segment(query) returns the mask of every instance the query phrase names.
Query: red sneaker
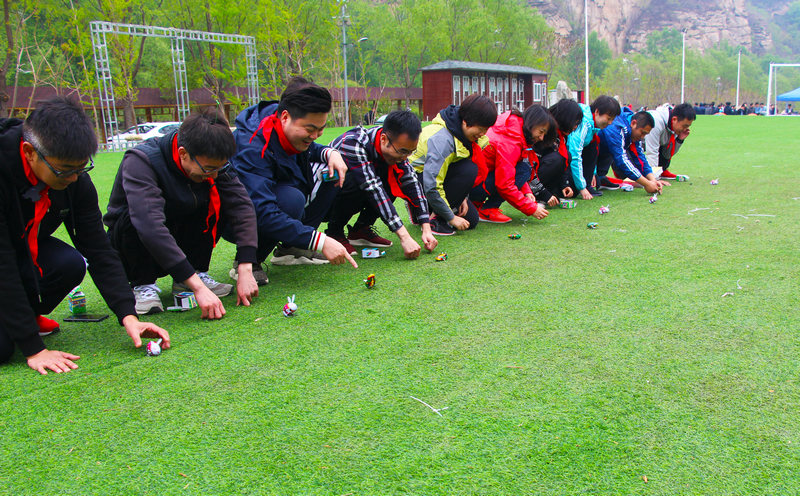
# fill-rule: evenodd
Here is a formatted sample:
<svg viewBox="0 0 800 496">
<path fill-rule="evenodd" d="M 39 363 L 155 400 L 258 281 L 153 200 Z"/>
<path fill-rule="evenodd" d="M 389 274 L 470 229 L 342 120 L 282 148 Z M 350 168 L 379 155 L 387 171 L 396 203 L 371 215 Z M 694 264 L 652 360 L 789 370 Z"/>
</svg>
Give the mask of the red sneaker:
<svg viewBox="0 0 800 496">
<path fill-rule="evenodd" d="M 369 225 L 355 230 L 348 226 L 348 239 L 353 246 L 363 246 L 383 248 L 392 246 L 392 242 L 386 238 L 380 237 L 373 226 Z"/>
<path fill-rule="evenodd" d="M 619 185 L 623 184 L 625 182 L 624 179 L 625 178 L 621 179 L 614 177 L 610 177 L 606 176 L 609 182 Z"/>
<path fill-rule="evenodd" d="M 481 221 L 493 223 L 506 223 L 511 222 L 512 219 L 504 214 L 500 208 L 487 208 L 478 210 L 480 222 Z"/>
<path fill-rule="evenodd" d="M 39 327 L 39 336 L 44 337 L 59 331 L 60 329 L 58 322 L 54 320 L 41 316 L 37 316 L 36 320 Z"/>
<path fill-rule="evenodd" d="M 665 180 L 673 180 L 677 179 L 677 175 L 665 169 L 661 172 L 660 179 Z"/>
<path fill-rule="evenodd" d="M 357 250 L 353 247 L 346 237 L 342 235 L 332 235 L 328 234 L 327 236 L 341 243 L 351 256 L 357 255 Z"/>
</svg>

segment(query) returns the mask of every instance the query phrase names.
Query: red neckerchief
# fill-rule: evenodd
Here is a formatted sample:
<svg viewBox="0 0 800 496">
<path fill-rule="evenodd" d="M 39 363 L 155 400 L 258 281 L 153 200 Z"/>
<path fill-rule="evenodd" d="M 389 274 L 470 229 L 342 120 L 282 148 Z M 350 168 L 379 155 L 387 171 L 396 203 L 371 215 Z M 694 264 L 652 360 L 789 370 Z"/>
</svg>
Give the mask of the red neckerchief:
<svg viewBox="0 0 800 496">
<path fill-rule="evenodd" d="M 40 198 L 35 202 L 34 209 L 34 216 L 27 224 L 22 237 L 25 237 L 26 233 L 30 253 L 34 264 L 39 271 L 40 275 L 44 274 L 37 261 L 38 257 L 38 235 L 40 223 L 48 210 L 51 203 L 48 194 L 49 186 L 45 186 L 40 192 Z M 32 170 L 23 151 L 23 141 L 21 138 L 20 145 L 20 153 L 26 178 L 34 188 L 39 183 L 39 179 L 35 175 Z"/>
<path fill-rule="evenodd" d="M 676 135 L 673 129 L 672 128 L 672 121 L 670 116 L 669 120 L 669 124 L 668 127 L 671 132 L 670 135 L 670 140 L 669 144 L 670 148 L 670 157 L 674 156 L 676 147 Z"/>
<path fill-rule="evenodd" d="M 639 163 L 638 164 L 640 171 L 643 171 L 643 162 L 641 158 L 638 153 L 637 147 L 636 146 L 636 142 L 632 141 L 630 145 L 630 150 Z"/>
<path fill-rule="evenodd" d="M 296 150 L 285 136 L 280 120 L 277 115 L 276 113 L 262 119 L 262 120 L 250 139 L 250 143 L 260 130 L 261 131 L 266 143 L 262 149 L 261 155 L 262 159 L 269 144 L 272 131 L 276 131 L 281 145 L 284 151 L 289 155 L 295 155 L 300 153 L 300 151 Z"/>
<path fill-rule="evenodd" d="M 209 208 L 207 218 L 207 227 L 204 233 L 211 231 L 212 237 L 212 247 L 215 247 L 217 243 L 217 228 L 220 215 L 221 202 L 219 194 L 213 178 L 209 177 L 204 181 L 209 183 Z M 178 168 L 184 175 L 188 177 L 181 163 L 178 151 L 177 138 L 177 133 L 172 142 L 172 151 L 173 159 Z M 214 219 L 212 225 L 212 215 Z"/>
<path fill-rule="evenodd" d="M 570 162 L 569 155 L 566 142 L 566 138 L 560 128 L 557 132 L 559 138 L 558 147 L 558 152 L 565 160 L 565 171 L 569 166 Z"/>
<path fill-rule="evenodd" d="M 473 162 L 477 165 L 478 169 L 478 173 L 475 181 L 473 187 L 483 183 L 488 175 L 488 168 L 485 157 L 483 153 L 483 150 L 477 142 L 472 142 L 472 154 L 471 158 Z"/>
<path fill-rule="evenodd" d="M 532 172 L 531 176 L 532 178 L 536 176 L 538 172 L 538 169 L 540 165 L 539 158 L 532 147 L 525 149 L 523 153 L 528 160 L 532 168 Z"/>
<path fill-rule="evenodd" d="M 414 206 L 419 207 L 416 203 L 403 192 L 400 186 L 400 179 L 404 175 L 404 171 L 396 164 L 389 165 L 387 164 L 388 175 L 387 173 L 390 190 L 393 196 L 402 198 L 406 200 Z M 381 150 L 380 141 L 382 133 L 382 128 L 377 130 L 374 143 L 375 150 L 380 157 L 386 162 Z"/>
</svg>

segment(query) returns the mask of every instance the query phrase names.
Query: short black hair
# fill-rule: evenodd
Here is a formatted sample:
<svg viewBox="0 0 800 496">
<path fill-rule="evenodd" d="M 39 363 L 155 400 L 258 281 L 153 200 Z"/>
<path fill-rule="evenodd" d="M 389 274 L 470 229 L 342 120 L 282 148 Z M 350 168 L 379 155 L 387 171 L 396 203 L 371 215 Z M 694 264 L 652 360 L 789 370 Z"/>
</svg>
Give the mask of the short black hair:
<svg viewBox="0 0 800 496">
<path fill-rule="evenodd" d="M 57 96 L 37 103 L 36 109 L 28 116 L 23 125 L 23 139 L 31 144 L 43 155 L 73 162 L 85 161 L 97 152 L 98 142 L 92 122 L 86 114 L 80 104 L 65 97 Z"/>
<path fill-rule="evenodd" d="M 580 106 L 576 101 L 569 99 L 562 99 L 548 109 L 556 122 L 560 131 L 564 134 L 569 134 L 580 124 L 583 118 L 583 112 Z"/>
<path fill-rule="evenodd" d="M 678 117 L 679 121 L 686 119 L 693 121 L 696 119 L 696 113 L 693 107 L 687 103 L 681 103 L 673 108 L 670 112 L 670 121 L 672 117 Z"/>
<path fill-rule="evenodd" d="M 620 115 L 621 111 L 620 105 L 618 101 L 612 97 L 607 95 L 602 95 L 598 97 L 591 103 L 590 108 L 593 114 L 597 112 L 601 115 L 611 115 L 612 117 L 616 117 Z"/>
<path fill-rule="evenodd" d="M 222 112 L 215 107 L 208 107 L 194 111 L 185 118 L 178 131 L 178 146 L 185 148 L 191 157 L 203 156 L 216 160 L 228 160 L 236 153 L 236 145 L 228 121 Z"/>
<path fill-rule="evenodd" d="M 317 85 L 301 77 L 293 77 L 281 95 L 277 110 L 279 116 L 285 109 L 293 119 L 303 118 L 310 113 L 330 113 L 332 106 L 332 98 L 328 90 Z"/>
<path fill-rule="evenodd" d="M 391 138 L 396 138 L 406 133 L 411 140 L 418 140 L 420 134 L 422 129 L 419 118 L 412 112 L 408 110 L 394 110 L 388 114 L 383 123 L 383 131 Z"/>
<path fill-rule="evenodd" d="M 536 127 L 544 125 L 548 125 L 548 131 L 545 136 L 546 139 L 550 133 L 554 132 L 555 122 L 551 114 L 544 106 L 538 104 L 534 104 L 526 108 L 522 114 L 516 109 L 512 109 L 512 114 L 516 115 L 522 118 L 523 122 L 523 134 L 527 144 L 530 145 L 534 144 L 533 141 L 531 131 Z"/>
<path fill-rule="evenodd" d="M 630 122 L 636 122 L 638 128 L 649 127 L 655 127 L 655 122 L 653 116 L 649 112 L 645 111 L 641 111 L 633 115 Z"/>
<path fill-rule="evenodd" d="M 461 103 L 459 107 L 458 114 L 460 119 L 465 122 L 467 126 L 478 126 L 487 128 L 493 126 L 497 119 L 497 108 L 494 102 L 488 96 L 476 94 L 473 94 L 466 97 Z"/>
</svg>

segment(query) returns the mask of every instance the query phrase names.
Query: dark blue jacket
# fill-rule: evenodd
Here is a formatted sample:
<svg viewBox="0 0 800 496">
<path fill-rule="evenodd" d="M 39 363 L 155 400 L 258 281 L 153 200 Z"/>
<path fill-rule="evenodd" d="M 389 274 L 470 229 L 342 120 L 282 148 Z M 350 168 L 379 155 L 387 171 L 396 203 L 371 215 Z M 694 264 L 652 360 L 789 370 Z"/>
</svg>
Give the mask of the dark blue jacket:
<svg viewBox="0 0 800 496">
<path fill-rule="evenodd" d="M 271 133 L 269 145 L 264 149 L 265 142 L 262 132 L 253 136 L 263 119 L 276 112 L 278 101 L 263 102 L 245 109 L 235 118 L 236 129 L 233 133 L 237 144 L 237 153 L 231 161 L 247 191 L 255 208 L 260 235 L 293 247 L 313 249 L 321 236 L 315 229 L 290 216 L 279 208 L 274 190 L 277 184 L 287 185 L 296 188 L 309 199 L 315 184 L 310 163 L 326 162 L 326 156 L 330 148 L 313 142 L 306 151 L 293 155 L 288 155 L 281 145 L 276 132 Z"/>
<path fill-rule="evenodd" d="M 640 141 L 635 143 L 636 154 L 631 151 L 631 139 L 632 133 L 631 122 L 634 112 L 624 106 L 620 115 L 608 126 L 600 131 L 600 155 L 609 154 L 613 157 L 613 166 L 615 170 L 621 172 L 629 179 L 634 181 L 651 173 L 652 169 L 647 161 Z"/>
</svg>

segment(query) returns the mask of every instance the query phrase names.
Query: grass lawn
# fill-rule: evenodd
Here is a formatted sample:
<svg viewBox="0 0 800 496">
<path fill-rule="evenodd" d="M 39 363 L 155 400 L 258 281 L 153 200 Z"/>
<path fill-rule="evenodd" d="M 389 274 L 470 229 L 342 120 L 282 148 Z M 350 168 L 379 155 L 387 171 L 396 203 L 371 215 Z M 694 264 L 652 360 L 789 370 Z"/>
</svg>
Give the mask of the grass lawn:
<svg viewBox="0 0 800 496">
<path fill-rule="evenodd" d="M 174 347 L 154 359 L 134 348 L 113 317 L 100 324 L 62 324 L 62 332 L 45 340 L 48 347 L 82 355 L 78 371 L 39 377 L 19 355 L 3 367 L 0 391 L 0 494 L 320 494 L 324 495 L 433 494 L 798 494 L 800 457 L 800 401 L 797 293 L 798 267 L 797 228 L 800 217 L 796 139 L 800 118 L 700 117 L 672 165 L 675 172 L 691 175 L 691 182 L 675 184 L 652 206 L 644 192 L 613 192 L 571 210 L 555 210 L 543 221 L 528 220 L 506 205 L 513 224 L 479 226 L 476 231 L 439 239 L 449 260 L 435 263 L 433 253 L 408 262 L 397 245 L 380 260 L 359 260 L 360 267 L 271 267 L 270 280 L 252 308 L 235 308 L 235 296 L 223 299 L 229 314 L 220 322 L 201 322 L 198 312 L 152 315 L 151 320 L 170 330 Z M 105 203 L 121 155 L 100 155 L 93 178 Z M 234 250 L 224 241 L 215 250 L 211 274 L 225 281 Z M 84 285 L 91 312 L 108 311 L 88 277 Z M 283 318 L 281 308 L 293 293 L 300 308 L 295 318 Z M 375 272 L 376 288 L 368 291 L 361 281 Z M 166 303 L 171 279 L 159 280 Z M 443 409 L 439 415 L 411 397 Z M 600 204 L 610 204 L 610 214 L 598 215 Z M 60 318 L 67 314 L 65 303 L 53 315 Z M 597 230 L 585 229 L 589 221 L 600 222 Z"/>
</svg>

